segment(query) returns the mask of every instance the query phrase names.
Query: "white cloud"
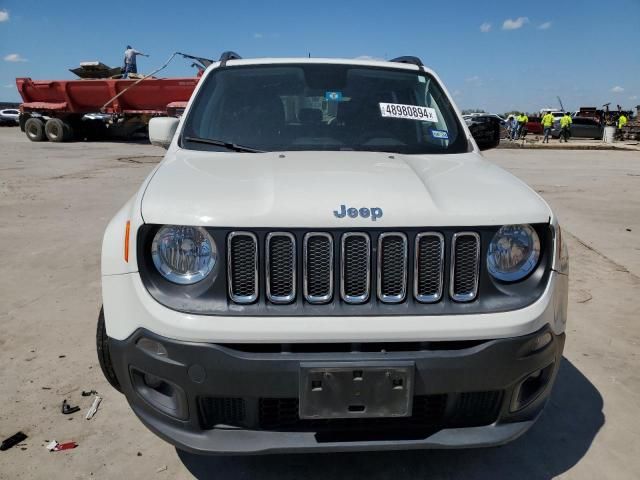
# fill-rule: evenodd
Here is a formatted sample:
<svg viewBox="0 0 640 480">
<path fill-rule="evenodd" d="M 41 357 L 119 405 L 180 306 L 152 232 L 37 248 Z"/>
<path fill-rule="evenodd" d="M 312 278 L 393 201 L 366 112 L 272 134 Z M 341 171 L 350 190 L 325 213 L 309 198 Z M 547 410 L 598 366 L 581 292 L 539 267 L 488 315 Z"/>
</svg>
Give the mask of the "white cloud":
<svg viewBox="0 0 640 480">
<path fill-rule="evenodd" d="M 20 54 L 16 53 L 11 53 L 13 54 L 9 54 L 4 57 L 4 60 L 8 62 L 27 62 L 28 60 L 22 57 L 21 56 Z"/>
<path fill-rule="evenodd" d="M 17 85 L 13 84 L 9 83 L 10 84 L 4 84 L 3 87 L 6 88 L 13 88 Z"/>
<path fill-rule="evenodd" d="M 257 32 L 253 34 L 253 38 L 258 39 L 260 39 L 264 37 L 263 33 Z"/>
<path fill-rule="evenodd" d="M 548 21 L 543 23 L 538 26 L 538 29 L 542 30 L 546 30 L 551 28 L 552 22 L 550 21 Z"/>
<path fill-rule="evenodd" d="M 529 21 L 528 17 L 519 17 L 514 20 L 515 19 L 506 19 L 503 23 L 502 29 L 506 30 L 513 30 L 521 28 L 524 24 L 528 23 Z"/>
<path fill-rule="evenodd" d="M 633 95 L 628 98 L 631 100 L 637 100 L 639 98 L 638 95 Z"/>
<path fill-rule="evenodd" d="M 8 21 L 10 17 L 9 14 L 9 13 L 6 9 L 2 9 L 1 11 L 0 9 L 0 23 Z"/>
<path fill-rule="evenodd" d="M 452 94 L 453 97 L 457 98 L 462 96 L 462 92 L 461 91 L 456 89 L 456 90 L 453 91 Z"/>
<path fill-rule="evenodd" d="M 620 86 L 614 86 L 611 90 L 611 92 L 616 93 L 622 93 L 624 90 L 624 88 Z"/>
<path fill-rule="evenodd" d="M 480 81 L 480 77 L 476 75 L 469 77 L 465 79 L 466 82 L 471 83 L 477 83 Z"/>
<path fill-rule="evenodd" d="M 482 33 L 486 33 L 490 31 L 492 27 L 491 23 L 485 22 L 480 25 L 480 30 Z"/>
</svg>

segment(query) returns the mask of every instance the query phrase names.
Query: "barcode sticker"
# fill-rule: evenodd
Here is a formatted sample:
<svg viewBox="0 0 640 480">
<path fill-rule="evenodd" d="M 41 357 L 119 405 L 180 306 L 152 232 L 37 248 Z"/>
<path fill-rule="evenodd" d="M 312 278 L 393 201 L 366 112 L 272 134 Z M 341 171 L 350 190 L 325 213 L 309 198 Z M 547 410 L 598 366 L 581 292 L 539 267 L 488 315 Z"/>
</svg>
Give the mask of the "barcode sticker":
<svg viewBox="0 0 640 480">
<path fill-rule="evenodd" d="M 379 103 L 381 114 L 384 117 L 397 118 L 422 121 L 438 122 L 437 114 L 434 108 L 412 105 L 385 103 Z"/>
</svg>

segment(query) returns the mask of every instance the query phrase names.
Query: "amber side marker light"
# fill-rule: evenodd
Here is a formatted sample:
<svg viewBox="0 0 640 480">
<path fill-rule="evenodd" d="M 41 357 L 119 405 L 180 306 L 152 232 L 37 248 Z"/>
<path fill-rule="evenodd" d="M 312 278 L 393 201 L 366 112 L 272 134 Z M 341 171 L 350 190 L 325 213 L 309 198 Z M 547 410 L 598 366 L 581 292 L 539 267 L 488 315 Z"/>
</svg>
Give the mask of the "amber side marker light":
<svg viewBox="0 0 640 480">
<path fill-rule="evenodd" d="M 128 264 L 129 256 L 129 249 L 130 227 L 130 221 L 127 221 L 126 224 L 124 240 L 124 259 Z"/>
</svg>

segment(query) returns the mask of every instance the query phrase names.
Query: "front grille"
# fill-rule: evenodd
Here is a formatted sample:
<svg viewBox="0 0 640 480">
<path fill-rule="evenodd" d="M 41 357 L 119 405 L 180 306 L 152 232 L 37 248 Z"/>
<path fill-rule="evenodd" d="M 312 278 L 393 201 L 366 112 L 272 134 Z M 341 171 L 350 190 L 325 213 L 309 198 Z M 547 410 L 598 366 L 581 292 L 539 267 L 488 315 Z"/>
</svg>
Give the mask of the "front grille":
<svg viewBox="0 0 640 480">
<path fill-rule="evenodd" d="M 275 232 L 268 235 L 266 241 L 266 256 L 267 297 L 271 302 L 285 304 L 294 301 L 296 294 L 296 247 L 295 238 L 292 234 L 284 232 Z"/>
<path fill-rule="evenodd" d="M 452 244 L 451 274 L 452 280 L 450 284 L 452 300 L 462 302 L 466 302 L 474 300 L 477 294 L 478 287 L 479 273 L 480 239 L 478 234 L 473 232 L 461 232 L 454 234 Z"/>
<path fill-rule="evenodd" d="M 260 398 L 259 403 L 259 427 L 264 430 L 305 430 L 320 431 L 324 430 L 343 431 L 361 430 L 414 429 L 426 430 L 442 428 L 444 421 L 447 399 L 447 395 L 443 394 L 415 396 L 413 400 L 413 408 L 411 417 L 393 418 L 368 418 L 322 419 L 299 419 L 299 402 L 297 398 Z"/>
<path fill-rule="evenodd" d="M 425 435 L 444 428 L 462 428 L 489 425 L 497 420 L 503 401 L 504 391 L 483 391 L 479 392 L 445 393 L 414 396 L 411 416 L 399 418 L 386 417 L 382 418 L 308 419 L 299 419 L 299 399 L 294 397 L 274 398 L 198 397 L 198 408 L 201 427 L 207 431 L 221 425 L 257 430 L 286 431 L 309 431 L 327 434 L 331 432 L 337 434 L 350 432 L 399 434 L 408 438 L 414 433 Z"/>
<path fill-rule="evenodd" d="M 333 296 L 333 278 L 334 272 L 333 265 L 334 261 L 333 248 L 333 240 L 332 236 L 326 233 L 316 232 L 310 232 L 305 235 L 304 240 L 303 256 L 304 264 L 304 294 L 305 298 L 308 302 L 316 304 L 325 303 L 331 300 Z"/>
<path fill-rule="evenodd" d="M 245 400 L 241 398 L 225 397 L 203 397 L 198 399 L 198 405 L 201 427 L 204 429 L 211 429 L 220 424 L 234 426 L 242 426 L 246 418 L 246 407 Z"/>
<path fill-rule="evenodd" d="M 227 247 L 228 257 L 228 272 L 229 294 L 231 298 L 234 302 L 244 304 L 254 302 L 258 297 L 258 251 L 257 239 L 254 233 L 247 232 L 232 232 L 228 237 Z"/>
<path fill-rule="evenodd" d="M 406 297 L 407 277 L 407 261 L 408 253 L 407 238 L 405 234 L 392 232 L 380 234 L 378 241 L 378 297 L 382 302 L 389 303 L 398 303 L 403 301 Z"/>
<path fill-rule="evenodd" d="M 467 392 L 459 394 L 454 410 L 454 414 L 448 423 L 453 427 L 462 427 L 481 426 L 493 423 L 497 418 L 502 403 L 503 391 L 487 391 L 485 392 Z"/>
<path fill-rule="evenodd" d="M 414 279 L 414 296 L 419 302 L 426 303 L 438 302 L 442 296 L 443 290 L 443 275 L 445 255 L 444 238 L 442 234 L 435 232 L 426 232 L 417 234 L 415 244 Z"/>
<path fill-rule="evenodd" d="M 357 305 L 376 303 L 391 304 L 411 302 L 425 304 L 442 302 L 445 290 L 454 302 L 471 302 L 477 298 L 480 272 L 481 245 L 479 233 L 473 232 L 453 232 L 445 234 L 433 231 L 411 232 L 262 232 L 231 231 L 227 237 L 227 253 L 228 294 L 231 302 L 238 304 L 254 304 L 263 292 L 261 302 L 300 307 L 303 301 L 314 305 L 343 303 Z M 385 305 L 385 312 L 391 313 L 390 307 Z"/>
<path fill-rule="evenodd" d="M 342 291 L 341 289 L 342 298 L 346 303 L 355 304 L 364 303 L 368 301 L 370 294 L 371 258 L 370 237 L 365 233 L 345 233 L 342 238 L 341 279 Z"/>
</svg>

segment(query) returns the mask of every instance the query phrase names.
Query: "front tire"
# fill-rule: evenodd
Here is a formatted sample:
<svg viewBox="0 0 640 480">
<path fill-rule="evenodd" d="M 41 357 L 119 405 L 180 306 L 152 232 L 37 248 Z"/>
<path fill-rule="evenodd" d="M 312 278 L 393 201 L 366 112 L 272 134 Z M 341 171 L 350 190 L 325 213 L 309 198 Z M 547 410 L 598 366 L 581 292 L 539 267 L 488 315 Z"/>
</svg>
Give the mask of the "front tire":
<svg viewBox="0 0 640 480">
<path fill-rule="evenodd" d="M 109 338 L 106 332 L 104 313 L 104 308 L 101 307 L 97 324 L 96 343 L 97 354 L 100 366 L 103 373 L 109 384 L 117 390 L 122 393 L 122 389 L 115 373 L 111 359 L 109 345 Z"/>
</svg>

